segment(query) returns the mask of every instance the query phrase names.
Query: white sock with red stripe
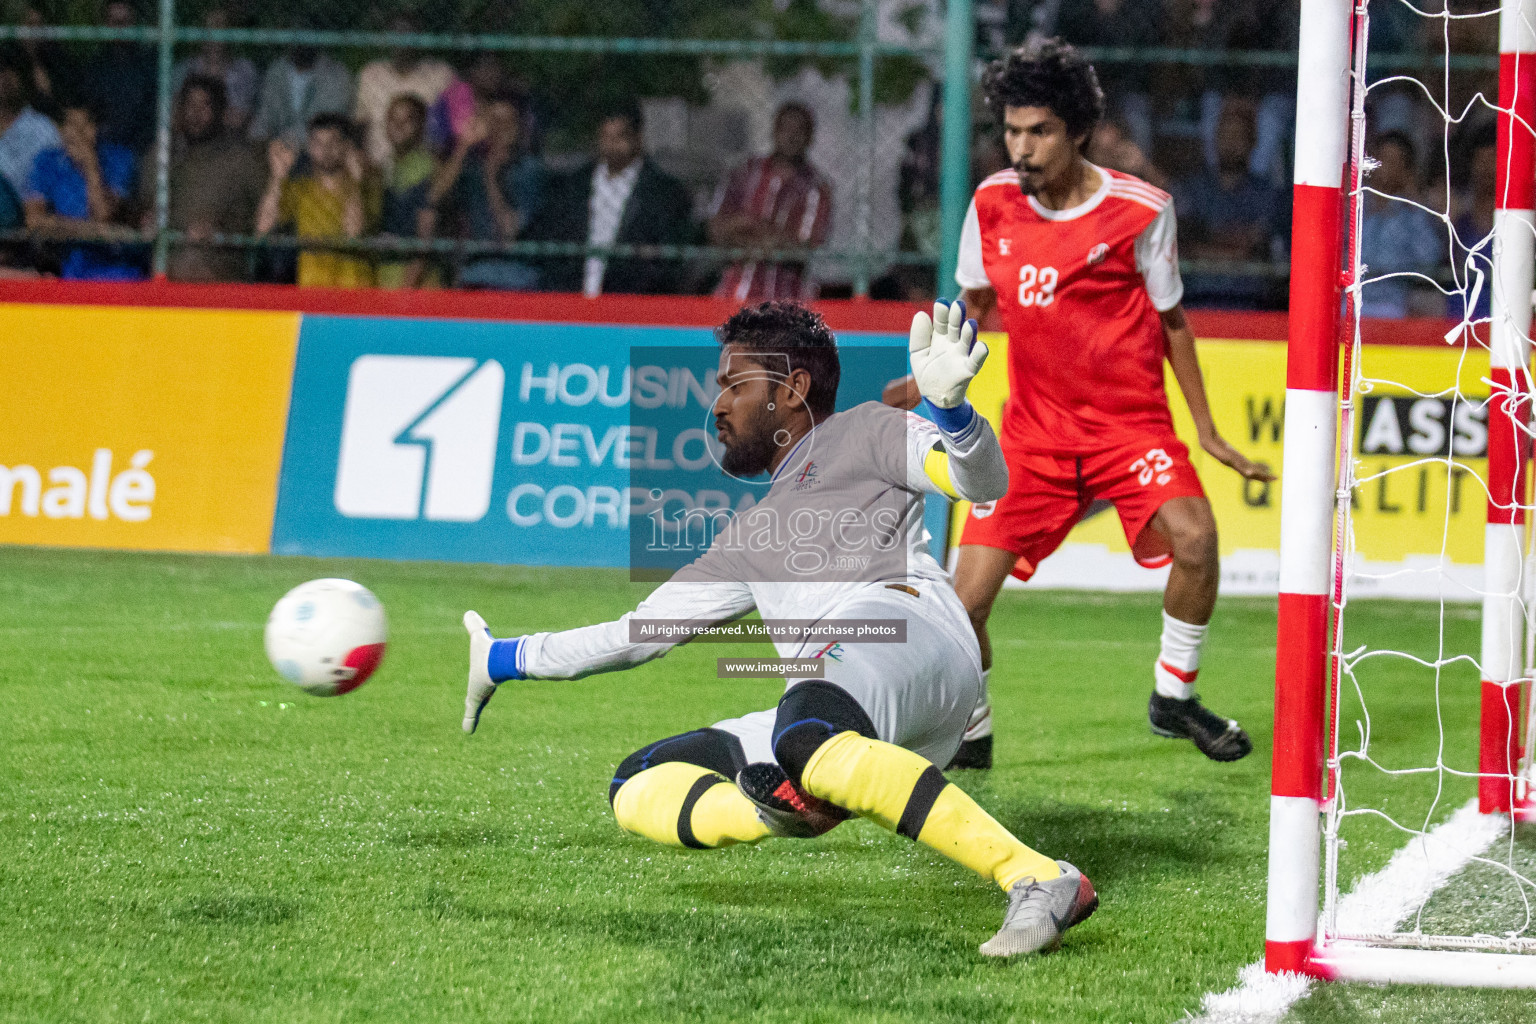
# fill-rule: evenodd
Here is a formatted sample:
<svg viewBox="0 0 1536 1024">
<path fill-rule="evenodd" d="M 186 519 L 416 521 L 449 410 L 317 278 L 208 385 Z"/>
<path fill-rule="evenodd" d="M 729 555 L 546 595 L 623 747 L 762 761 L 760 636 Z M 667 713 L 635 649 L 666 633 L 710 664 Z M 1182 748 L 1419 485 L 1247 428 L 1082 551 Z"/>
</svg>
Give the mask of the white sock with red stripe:
<svg viewBox="0 0 1536 1024">
<path fill-rule="evenodd" d="M 1155 691 L 1164 696 L 1182 700 L 1188 700 L 1194 693 L 1194 685 L 1198 672 L 1201 649 L 1209 625 L 1196 625 L 1178 620 L 1164 611 L 1160 655 L 1154 666 Z"/>
<path fill-rule="evenodd" d="M 982 674 L 982 686 L 979 700 L 971 715 L 966 729 L 963 734 L 962 741 L 971 741 L 992 735 L 992 720 L 987 687 L 987 681 L 991 670 L 984 670 Z"/>
</svg>

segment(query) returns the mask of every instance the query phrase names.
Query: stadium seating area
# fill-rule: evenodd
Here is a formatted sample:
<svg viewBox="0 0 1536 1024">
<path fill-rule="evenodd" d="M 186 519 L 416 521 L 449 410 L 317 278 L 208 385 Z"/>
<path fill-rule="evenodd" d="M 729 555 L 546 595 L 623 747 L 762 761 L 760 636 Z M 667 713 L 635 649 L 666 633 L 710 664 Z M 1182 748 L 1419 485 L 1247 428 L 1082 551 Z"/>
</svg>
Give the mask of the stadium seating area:
<svg viewBox="0 0 1536 1024">
<path fill-rule="evenodd" d="M 876 80 L 876 164 L 862 189 L 869 152 L 851 98 L 852 65 L 811 58 L 600 60 L 602 80 L 588 90 L 523 52 L 358 48 L 198 42 L 175 49 L 167 229 L 178 234 L 164 265 L 171 280 L 295 282 L 304 285 L 705 294 L 734 298 L 846 296 L 867 281 L 872 296 L 913 301 L 932 294 L 939 246 L 940 108 L 936 61 L 912 59 Z M 1090 157 L 1171 191 L 1179 213 L 1189 306 L 1279 310 L 1285 298 L 1297 3 L 1250 0 L 977 0 L 977 61 L 1031 36 L 1055 34 L 1094 53 L 1111 115 L 1090 138 Z M 148 276 L 156 214 L 156 47 L 147 41 L 67 42 L 31 38 L 4 43 L 0 63 L 0 275 L 126 280 Z M 1372 92 L 1370 154 L 1383 164 L 1371 187 L 1443 211 L 1462 239 L 1484 238 L 1492 222 L 1492 113 L 1475 113 L 1454 130 L 1440 155 L 1441 118 L 1419 91 L 1387 87 Z M 576 4 L 543 0 L 489 23 L 453 6 L 369 5 L 334 23 L 282 7 L 178 5 L 181 23 L 209 28 L 358 28 L 401 34 L 465 30 L 533 34 L 554 23 L 570 34 L 598 34 L 595 21 L 551 20 Z M 835 33 L 844 10 L 808 1 L 764 7 L 743 2 L 700 7 L 680 1 L 648 4 L 650 32 L 742 37 L 751 18 L 776 17 L 775 35 Z M 1444 252 L 1427 212 L 1386 200 L 1369 202 L 1362 246 L 1369 266 L 1442 276 L 1481 252 Z M 1407 60 L 1440 50 L 1441 23 L 1391 5 L 1372 18 L 1372 48 Z M 931 47 L 942 22 L 942 5 L 880 3 L 880 41 Z M 1366 293 L 1369 315 L 1459 315 L 1433 287 L 1382 281 Z M 527 242 L 688 247 L 633 259 L 529 252 Z M 977 181 L 1006 162 L 992 122 L 976 107 L 972 175 Z M 1452 52 L 1492 57 L 1494 21 L 1450 20 Z M 28 26 L 81 24 L 85 4 L 41 4 L 11 10 Z M 115 0 L 102 5 L 95 23 L 124 30 L 154 22 L 152 5 Z M 1452 93 L 1488 87 L 1477 67 L 1451 75 Z M 865 243 L 876 256 L 858 274 L 846 253 Z M 733 247 L 736 253 L 699 254 L 697 246 Z"/>
</svg>

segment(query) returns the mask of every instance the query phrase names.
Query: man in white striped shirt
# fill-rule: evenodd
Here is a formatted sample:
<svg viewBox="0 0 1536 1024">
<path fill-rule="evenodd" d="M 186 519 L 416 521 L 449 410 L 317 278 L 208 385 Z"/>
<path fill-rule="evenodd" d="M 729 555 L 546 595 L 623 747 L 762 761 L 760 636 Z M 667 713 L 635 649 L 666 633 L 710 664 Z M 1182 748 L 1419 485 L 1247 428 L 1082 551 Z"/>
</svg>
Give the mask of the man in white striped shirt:
<svg viewBox="0 0 1536 1024">
<path fill-rule="evenodd" d="M 817 248 L 824 244 L 831 225 L 832 186 L 806 157 L 814 135 L 814 118 L 809 108 L 800 103 L 788 103 L 779 108 L 774 123 L 772 154 L 750 160 L 735 170 L 718 191 L 708 226 L 710 241 L 717 245 L 789 249 Z M 729 266 L 713 294 L 743 302 L 767 299 L 815 299 L 816 287 L 803 261 L 769 262 L 754 259 Z"/>
</svg>

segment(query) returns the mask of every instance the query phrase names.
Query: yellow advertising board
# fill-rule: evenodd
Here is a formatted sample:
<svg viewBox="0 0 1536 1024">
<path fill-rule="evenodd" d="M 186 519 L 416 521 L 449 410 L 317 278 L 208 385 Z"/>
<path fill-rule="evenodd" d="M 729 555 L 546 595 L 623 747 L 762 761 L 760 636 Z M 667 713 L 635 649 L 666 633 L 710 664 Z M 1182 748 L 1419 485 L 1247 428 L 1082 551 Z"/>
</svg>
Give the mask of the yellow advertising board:
<svg viewBox="0 0 1536 1024">
<path fill-rule="evenodd" d="M 1369 383 L 1355 401 L 1356 475 L 1353 516 L 1357 572 L 1367 574 L 1356 592 L 1423 597 L 1433 592 L 1434 573 L 1399 571 L 1439 566 L 1475 585 L 1482 560 L 1486 454 L 1487 352 L 1480 348 L 1364 345 L 1360 366 Z M 1246 482 L 1198 448 L 1191 418 L 1170 371 L 1166 384 L 1175 423 L 1210 498 L 1220 529 L 1224 590 L 1230 593 L 1275 593 L 1277 585 L 1281 480 L 1273 485 Z M 1279 473 L 1282 453 L 1286 351 L 1284 342 L 1201 340 L 1199 354 L 1214 418 L 1221 434 L 1251 457 L 1268 463 Z M 1161 589 L 1163 575 L 1136 567 L 1112 509 L 1084 519 L 1071 533 L 1059 554 L 1043 562 L 1035 581 L 1043 585 L 1119 589 Z M 997 425 L 1007 393 L 1006 334 L 985 335 L 992 354 L 969 393 L 979 411 Z M 951 543 L 957 543 L 969 505 L 956 504 Z M 1449 394 L 1457 380 L 1464 399 L 1453 403 Z"/>
<path fill-rule="evenodd" d="M 0 543 L 261 553 L 269 549 L 299 321 L 297 313 L 0 304 Z"/>
</svg>

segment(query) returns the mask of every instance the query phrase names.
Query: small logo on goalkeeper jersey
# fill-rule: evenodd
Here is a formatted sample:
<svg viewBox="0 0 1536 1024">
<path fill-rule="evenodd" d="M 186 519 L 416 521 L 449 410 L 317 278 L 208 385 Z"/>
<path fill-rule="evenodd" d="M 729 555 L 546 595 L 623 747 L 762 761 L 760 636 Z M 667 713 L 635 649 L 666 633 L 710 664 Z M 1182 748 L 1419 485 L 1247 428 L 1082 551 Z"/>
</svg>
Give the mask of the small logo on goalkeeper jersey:
<svg viewBox="0 0 1536 1024">
<path fill-rule="evenodd" d="M 798 492 L 810 489 L 820 483 L 819 471 L 816 462 L 808 461 L 806 465 L 796 477 L 793 491 Z"/>
<path fill-rule="evenodd" d="M 1107 256 L 1109 251 L 1109 246 L 1105 243 L 1101 242 L 1092 247 L 1087 256 L 1087 265 L 1092 266 L 1103 262 Z"/>
<path fill-rule="evenodd" d="M 811 655 L 812 658 L 825 658 L 840 662 L 844 653 L 844 649 L 841 643 L 833 642 L 826 645 Z"/>
</svg>

